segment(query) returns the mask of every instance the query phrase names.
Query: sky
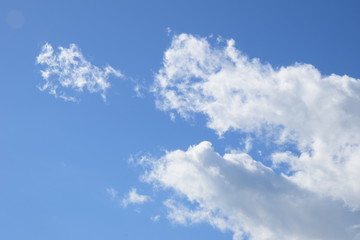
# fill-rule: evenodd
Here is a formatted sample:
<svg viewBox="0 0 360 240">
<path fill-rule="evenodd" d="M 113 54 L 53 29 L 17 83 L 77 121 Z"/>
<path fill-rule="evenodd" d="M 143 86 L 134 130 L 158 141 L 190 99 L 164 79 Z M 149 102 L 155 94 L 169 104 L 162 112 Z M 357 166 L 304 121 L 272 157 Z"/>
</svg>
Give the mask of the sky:
<svg viewBox="0 0 360 240">
<path fill-rule="evenodd" d="M 354 1 L 223 0 L 193 1 L 158 0 L 150 1 L 129 0 L 109 1 L 38 1 L 0 0 L 0 239 L 17 240 L 139 239 L 310 240 L 335 239 L 360 240 L 360 87 L 360 2 Z"/>
</svg>

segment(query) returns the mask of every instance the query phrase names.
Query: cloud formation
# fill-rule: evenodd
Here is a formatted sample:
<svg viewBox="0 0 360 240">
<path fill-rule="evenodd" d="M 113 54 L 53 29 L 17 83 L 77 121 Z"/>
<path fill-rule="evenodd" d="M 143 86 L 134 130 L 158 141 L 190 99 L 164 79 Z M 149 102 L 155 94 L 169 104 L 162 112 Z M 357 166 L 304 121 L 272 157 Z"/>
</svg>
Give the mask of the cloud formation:
<svg viewBox="0 0 360 240">
<path fill-rule="evenodd" d="M 221 135 L 229 131 L 236 131 L 253 134 L 257 138 L 267 138 L 277 146 L 295 144 L 296 151 L 282 151 L 274 148 L 271 156 L 273 169 L 286 164 L 288 171 L 278 170 L 297 187 L 308 190 L 322 197 L 340 200 L 349 208 L 355 211 L 360 211 L 360 185 L 358 176 L 360 171 L 360 80 L 347 76 L 332 75 L 324 76 L 313 65 L 297 63 L 291 66 L 274 68 L 269 64 L 261 63 L 260 59 L 250 59 L 235 48 L 235 40 L 213 43 L 208 39 L 186 34 L 174 35 L 170 48 L 165 52 L 163 66 L 156 76 L 153 90 L 157 98 L 157 107 L 165 111 L 175 110 L 185 118 L 197 113 L 205 115 L 207 119 L 207 126 Z"/>
<path fill-rule="evenodd" d="M 91 93 L 100 93 L 104 101 L 106 100 L 106 91 L 110 86 L 108 79 L 111 75 L 118 77 L 124 76 L 117 70 L 108 65 L 104 68 L 100 68 L 87 61 L 81 52 L 78 46 L 74 44 L 70 44 L 69 48 L 59 47 L 57 53 L 50 44 L 46 43 L 42 47 L 41 53 L 37 56 L 36 63 L 45 66 L 44 70 L 41 70 L 41 74 L 45 82 L 38 88 L 42 91 L 46 91 L 55 96 L 63 99 L 67 101 L 78 101 L 74 93 L 79 93 L 85 90 L 89 91 Z"/>
<path fill-rule="evenodd" d="M 106 192 L 107 192 L 111 199 L 112 200 L 116 200 L 118 197 L 118 191 L 112 187 L 108 187 L 107 189 L 106 187 Z"/>
<path fill-rule="evenodd" d="M 349 240 L 360 239 L 360 211 L 353 212 L 343 206 L 342 201 L 335 201 L 329 198 L 322 197 L 310 191 L 301 188 L 285 177 L 275 173 L 269 168 L 254 160 L 246 152 L 228 153 L 222 156 L 215 152 L 210 142 L 202 142 L 196 146 L 192 146 L 186 151 L 179 150 L 167 152 L 164 156 L 154 162 L 143 178 L 147 182 L 153 184 L 157 187 L 174 190 L 177 194 L 184 197 L 187 201 L 180 200 L 175 198 L 166 200 L 165 205 L 168 209 L 168 218 L 177 223 L 186 224 L 206 222 L 223 231 L 232 231 L 236 240 L 245 237 L 256 240 L 310 240 L 321 239 L 336 240 L 340 239 Z"/>
<path fill-rule="evenodd" d="M 127 195 L 123 198 L 122 203 L 123 206 L 125 207 L 129 205 L 130 204 L 142 204 L 149 201 L 150 199 L 150 197 L 146 195 L 143 195 L 138 193 L 136 188 L 132 188 Z"/>
</svg>

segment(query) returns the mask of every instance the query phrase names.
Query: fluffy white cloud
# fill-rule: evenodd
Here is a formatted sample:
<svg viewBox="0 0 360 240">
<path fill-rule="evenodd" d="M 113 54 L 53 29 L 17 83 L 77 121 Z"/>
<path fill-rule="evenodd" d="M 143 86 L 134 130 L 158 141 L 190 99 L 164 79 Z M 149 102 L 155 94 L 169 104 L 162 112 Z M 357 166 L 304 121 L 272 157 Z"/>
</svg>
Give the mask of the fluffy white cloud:
<svg viewBox="0 0 360 240">
<path fill-rule="evenodd" d="M 360 210 L 360 184 L 359 180 L 360 160 L 360 80 L 346 76 L 331 75 L 323 76 L 314 66 L 307 64 L 297 64 L 285 67 L 274 68 L 269 64 L 262 64 L 259 59 L 250 59 L 235 48 L 233 39 L 212 45 L 208 39 L 185 34 L 174 36 L 171 47 L 165 52 L 163 66 L 156 76 L 153 90 L 157 98 L 157 106 L 163 110 L 175 110 L 185 118 L 194 113 L 206 114 L 208 120 L 207 125 L 221 135 L 228 131 L 233 130 L 252 134 L 258 138 L 267 138 L 275 144 L 295 144 L 297 152 L 274 150 L 272 158 L 274 168 L 283 164 L 289 166 L 290 172 L 283 172 L 284 176 L 298 186 L 323 196 L 341 200 L 354 211 Z M 212 193 L 203 187 L 204 196 Z M 254 181 L 263 181 L 254 177 Z M 195 185 L 192 180 L 190 185 Z M 266 185 L 266 181 L 261 183 Z"/>
<path fill-rule="evenodd" d="M 132 188 L 122 201 L 122 205 L 125 207 L 129 205 L 130 204 L 141 204 L 149 201 L 150 199 L 150 197 L 146 195 L 142 195 L 138 193 L 136 188 Z"/>
<path fill-rule="evenodd" d="M 51 94 L 67 101 L 77 101 L 76 95 L 69 93 L 71 92 L 76 93 L 83 92 L 85 89 L 91 93 L 99 92 L 104 100 L 106 100 L 106 91 L 110 86 L 108 79 L 111 75 L 118 77 L 122 77 L 122 74 L 117 70 L 108 65 L 102 69 L 93 65 L 85 59 L 79 48 L 74 44 L 70 44 L 70 48 L 59 47 L 57 53 L 49 43 L 44 44 L 40 53 L 37 57 L 36 62 L 38 64 L 44 65 L 45 69 L 40 72 L 45 82 L 38 88 L 42 91 L 47 91 Z"/>
<path fill-rule="evenodd" d="M 168 217 L 173 221 L 181 224 L 206 222 L 223 231 L 231 230 L 234 234 L 234 239 L 242 239 L 246 236 L 256 240 L 312 240 L 319 239 L 336 240 L 340 239 L 349 240 L 360 239 L 360 212 L 353 212 L 343 206 L 342 201 L 335 201 L 329 198 L 321 197 L 310 191 L 301 188 L 285 177 L 275 173 L 269 168 L 254 160 L 246 153 L 229 153 L 222 156 L 215 152 L 209 142 L 203 142 L 195 146 L 190 147 L 187 151 L 178 150 L 166 153 L 163 157 L 153 162 L 148 172 L 143 176 L 144 180 L 156 186 L 174 190 L 177 194 L 186 198 L 187 203 L 177 197 L 165 201 L 165 206 L 169 209 Z"/>
</svg>

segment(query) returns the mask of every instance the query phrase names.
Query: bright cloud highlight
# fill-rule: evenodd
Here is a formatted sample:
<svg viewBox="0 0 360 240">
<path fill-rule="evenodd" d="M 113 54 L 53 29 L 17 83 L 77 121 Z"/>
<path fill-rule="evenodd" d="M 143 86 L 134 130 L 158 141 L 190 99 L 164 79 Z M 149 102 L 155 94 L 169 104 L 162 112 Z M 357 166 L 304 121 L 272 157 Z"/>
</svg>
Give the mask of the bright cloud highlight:
<svg viewBox="0 0 360 240">
<path fill-rule="evenodd" d="M 74 93 L 79 93 L 85 90 L 89 91 L 91 93 L 100 93 L 103 99 L 106 100 L 106 91 L 111 85 L 108 79 L 111 75 L 118 77 L 122 77 L 121 72 L 113 68 L 109 65 L 103 68 L 100 68 L 87 61 L 81 52 L 78 46 L 74 44 L 70 44 L 69 48 L 59 47 L 57 53 L 49 43 L 44 44 L 40 53 L 37 57 L 36 62 L 38 64 L 44 65 L 45 69 L 40 71 L 45 83 L 38 88 L 42 91 L 46 91 L 55 96 L 63 99 L 67 101 L 78 101 Z"/>
<path fill-rule="evenodd" d="M 186 151 L 179 150 L 167 152 L 164 156 L 153 162 L 152 166 L 142 178 L 157 187 L 174 190 L 179 195 L 185 197 L 186 201 L 177 198 L 169 199 L 164 202 L 168 210 L 168 218 L 174 222 L 184 224 L 206 222 L 223 231 L 232 231 L 236 240 L 246 238 L 257 240 L 308 240 L 323 239 L 336 240 L 340 239 L 349 240 L 360 239 L 360 230 L 357 226 L 360 222 L 360 212 L 353 212 L 343 206 L 340 201 L 335 201 L 329 198 L 319 196 L 310 191 L 302 189 L 287 178 L 275 173 L 269 168 L 254 160 L 246 152 L 230 153 L 221 156 L 215 152 L 210 142 L 203 142 L 197 145 L 192 146 Z"/>
<path fill-rule="evenodd" d="M 283 175 L 297 186 L 311 191 L 325 197 L 342 200 L 345 205 L 355 211 L 360 210 L 360 185 L 359 181 L 360 163 L 360 80 L 346 76 L 332 75 L 324 76 L 314 66 L 307 64 L 297 64 L 285 67 L 274 68 L 269 64 L 262 64 L 259 59 L 250 59 L 235 48 L 234 40 L 212 44 L 209 39 L 186 34 L 175 35 L 169 49 L 165 52 L 163 66 L 155 77 L 154 92 L 157 97 L 157 106 L 161 109 L 167 111 L 175 110 L 185 118 L 195 113 L 199 113 L 207 116 L 207 126 L 221 135 L 228 131 L 236 131 L 253 134 L 256 138 L 267 139 L 277 146 L 295 144 L 296 152 L 275 149 L 272 154 L 273 168 L 283 165 L 287 165 L 290 171 L 283 171 Z"/>
</svg>

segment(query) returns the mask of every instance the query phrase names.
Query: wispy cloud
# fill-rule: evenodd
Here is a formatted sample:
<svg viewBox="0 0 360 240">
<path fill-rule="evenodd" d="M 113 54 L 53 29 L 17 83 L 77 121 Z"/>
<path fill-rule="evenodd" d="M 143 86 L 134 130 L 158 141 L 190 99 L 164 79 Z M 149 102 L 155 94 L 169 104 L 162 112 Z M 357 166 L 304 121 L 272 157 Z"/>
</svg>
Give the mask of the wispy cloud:
<svg viewBox="0 0 360 240">
<path fill-rule="evenodd" d="M 203 142 L 190 148 L 186 151 L 179 150 L 167 152 L 164 156 L 153 162 L 153 165 L 145 175 L 144 180 L 159 187 L 175 190 L 176 194 L 184 197 L 186 201 L 178 197 L 166 200 L 165 205 L 168 210 L 168 218 L 176 223 L 187 224 L 206 222 L 223 231 L 232 231 L 235 239 L 243 239 L 244 236 L 248 236 L 252 239 L 277 240 L 281 239 L 292 240 L 308 240 L 323 239 L 336 240 L 340 239 L 349 240 L 359 236 L 360 231 L 356 228 L 360 220 L 360 212 L 352 212 L 348 208 L 344 208 L 342 203 L 316 194 L 298 186 L 285 177 L 275 173 L 269 168 L 254 160 L 246 153 L 229 153 L 222 156 L 216 153 L 209 142 Z"/>
<path fill-rule="evenodd" d="M 112 187 L 108 187 L 107 189 L 106 187 L 106 191 L 109 195 L 112 200 L 117 200 L 118 198 L 118 191 Z"/>
<path fill-rule="evenodd" d="M 125 207 L 129 205 L 130 204 L 142 204 L 149 201 L 150 199 L 150 197 L 146 195 L 143 195 L 138 193 L 136 188 L 132 188 L 127 195 L 123 198 L 122 203 L 123 206 Z"/>
<path fill-rule="evenodd" d="M 150 220 L 154 222 L 158 222 L 160 219 L 160 215 L 154 215 L 156 216 L 152 216 L 151 215 Z"/>
<path fill-rule="evenodd" d="M 108 80 L 111 75 L 118 77 L 123 77 L 120 71 L 115 69 L 109 65 L 103 68 L 100 68 L 87 61 L 80 50 L 78 46 L 74 44 L 70 44 L 69 48 L 62 47 L 58 47 L 58 51 L 55 51 L 50 44 L 46 43 L 42 47 L 41 53 L 37 56 L 36 63 L 44 66 L 44 70 L 41 70 L 41 75 L 45 82 L 38 87 L 42 91 L 46 91 L 55 96 L 63 99 L 67 101 L 77 101 L 76 92 L 77 94 L 86 90 L 91 93 L 100 93 L 103 99 L 106 100 L 106 91 L 111 86 Z"/>
<path fill-rule="evenodd" d="M 313 65 L 297 63 L 291 66 L 274 68 L 269 64 L 264 64 L 258 59 L 250 59 L 235 48 L 235 40 L 217 41 L 186 34 L 174 35 L 171 46 L 164 54 L 163 66 L 156 76 L 153 90 L 157 98 L 157 106 L 164 111 L 176 111 L 183 117 L 198 113 L 206 115 L 208 120 L 207 126 L 221 135 L 229 131 L 237 131 L 254 135 L 254 140 L 267 138 L 276 146 L 294 144 L 297 151 L 285 151 L 280 148 L 273 149 L 272 158 L 275 167 L 285 163 L 290 171 L 283 171 L 287 178 L 301 187 L 322 195 L 342 200 L 345 204 L 354 210 L 360 210 L 360 187 L 358 175 L 360 171 L 360 110 L 360 80 L 346 76 L 332 75 L 324 76 Z"/>
</svg>

